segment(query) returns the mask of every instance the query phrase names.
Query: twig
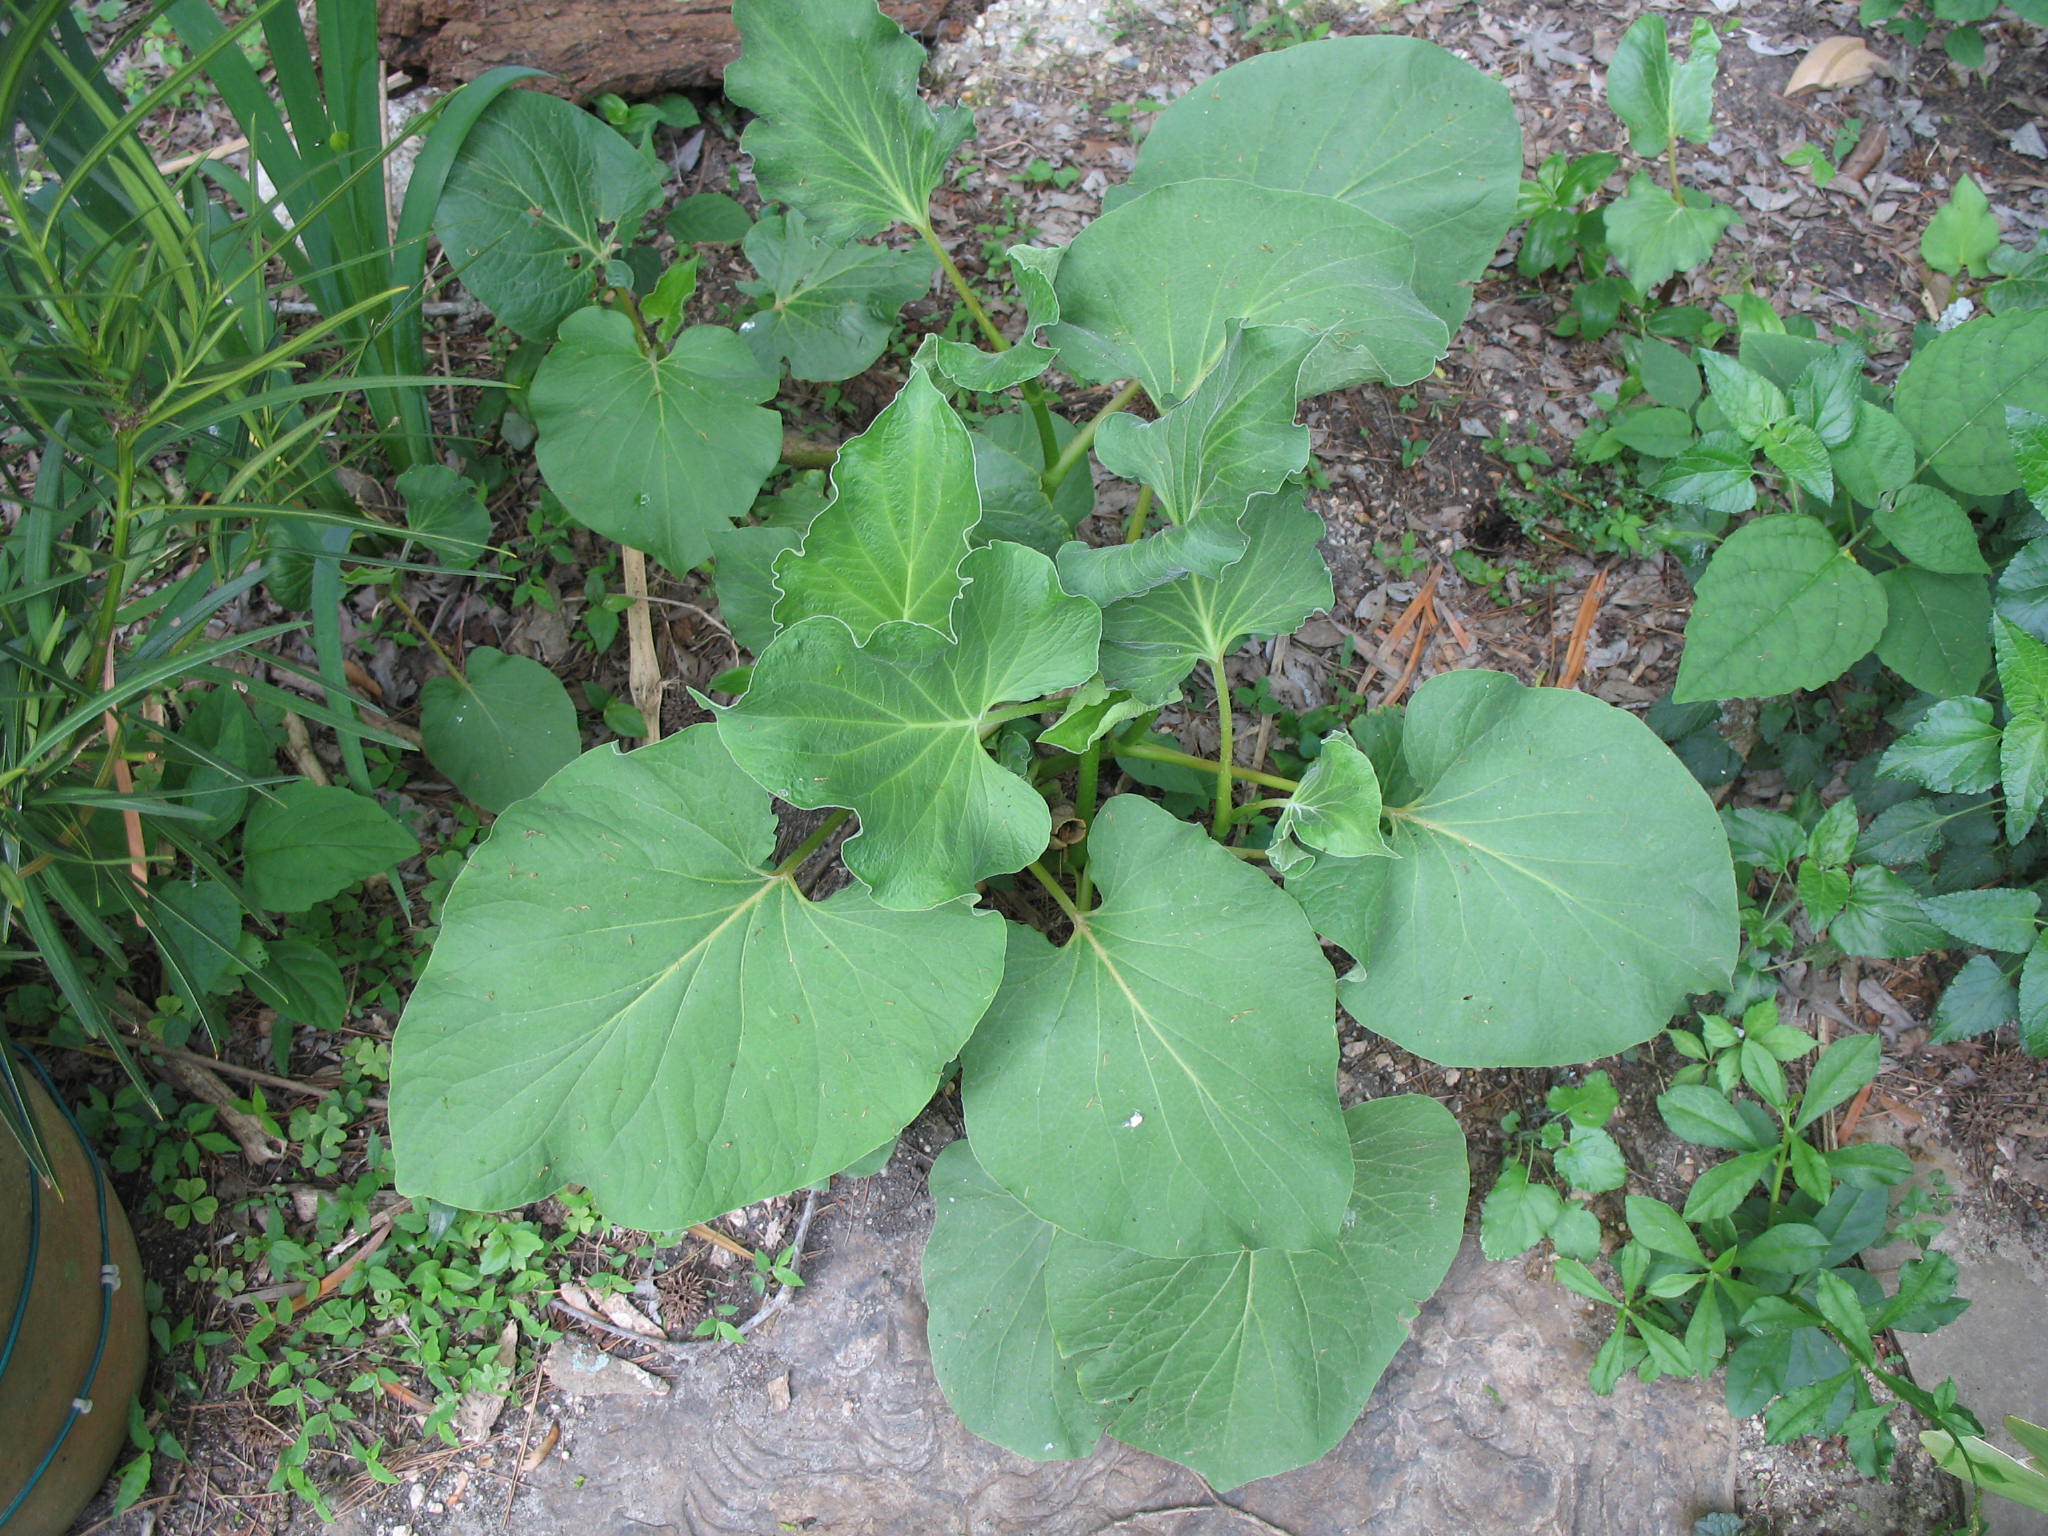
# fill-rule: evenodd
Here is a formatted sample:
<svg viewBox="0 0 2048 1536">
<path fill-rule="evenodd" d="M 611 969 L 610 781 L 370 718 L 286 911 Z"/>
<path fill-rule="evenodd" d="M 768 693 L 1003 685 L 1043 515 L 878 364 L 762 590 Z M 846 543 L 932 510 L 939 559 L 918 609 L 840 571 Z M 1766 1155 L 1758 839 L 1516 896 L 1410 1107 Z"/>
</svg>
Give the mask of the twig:
<svg viewBox="0 0 2048 1536">
<path fill-rule="evenodd" d="M 1415 638 L 1414 645 L 1403 672 L 1380 702 L 1383 707 L 1396 704 L 1404 697 L 1413 681 L 1428 648 L 1440 627 L 1432 604 L 1431 608 L 1425 613 Z"/>
<path fill-rule="evenodd" d="M 1365 658 L 1360 677 L 1353 690 L 1354 698 L 1362 698 L 1376 670 L 1392 675 L 1388 664 L 1400 644 L 1426 607 L 1430 604 L 1443 569 L 1441 565 L 1433 565 L 1425 581 L 1389 630 L 1384 640 L 1372 656 Z"/>
<path fill-rule="evenodd" d="M 754 1256 L 753 1251 L 724 1233 L 702 1223 L 694 1225 L 688 1229 L 689 1235 L 721 1248 L 748 1263 L 752 1263 Z"/>
<path fill-rule="evenodd" d="M 1256 770 L 1263 770 L 1274 730 L 1276 717 L 1272 714 L 1265 714 L 1261 718 L 1249 766 Z M 1275 638 L 1272 644 L 1266 669 L 1266 676 L 1269 680 L 1281 671 L 1291 646 L 1291 636 L 1282 635 Z"/>
<path fill-rule="evenodd" d="M 529 1441 L 545 1372 L 536 1367 L 533 1388 L 530 1396 L 518 1454 L 513 1463 L 513 1471 L 508 1484 L 506 1499 L 500 1522 L 501 1533 L 509 1528 L 509 1520 L 524 1471 Z"/>
<path fill-rule="evenodd" d="M 552 1308 L 589 1326 L 628 1342 L 651 1348 L 663 1349 L 673 1353 L 689 1353 L 695 1349 L 697 1341 L 682 1341 L 636 1333 L 620 1327 L 598 1314 L 570 1303 L 557 1296 L 549 1302 Z"/>
<path fill-rule="evenodd" d="M 658 742 L 662 735 L 661 712 L 663 682 L 655 649 L 648 598 L 646 558 L 641 550 L 621 545 L 623 586 L 632 602 L 626 613 L 629 644 L 629 691 L 645 725 L 647 742 Z"/>
<path fill-rule="evenodd" d="M 1183 1504 L 1140 1510 L 1097 1527 L 1092 1536 L 1100 1536 L 1104 1533 L 1135 1528 L 1141 1522 L 1155 1517 L 1188 1514 L 1226 1513 L 1234 1515 L 1273 1536 L 1296 1536 L 1293 1532 L 1251 1512 L 1226 1502 L 1212 1492 L 1211 1502 Z"/>
<path fill-rule="evenodd" d="M 781 1285 L 773 1296 L 745 1322 L 739 1325 L 738 1331 L 742 1334 L 749 1333 L 777 1312 L 788 1306 L 796 1287 L 786 1283 Z M 807 1191 L 804 1207 L 789 1246 L 796 1263 L 802 1263 L 803 1247 L 816 1209 L 817 1193 L 815 1188 Z"/>
</svg>

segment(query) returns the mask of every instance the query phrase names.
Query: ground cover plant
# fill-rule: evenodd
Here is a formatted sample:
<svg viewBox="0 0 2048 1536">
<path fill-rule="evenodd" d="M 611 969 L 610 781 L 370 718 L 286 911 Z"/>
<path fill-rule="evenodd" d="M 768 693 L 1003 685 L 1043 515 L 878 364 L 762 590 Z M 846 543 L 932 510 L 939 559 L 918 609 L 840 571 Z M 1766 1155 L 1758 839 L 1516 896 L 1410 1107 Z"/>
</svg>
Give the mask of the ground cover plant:
<svg viewBox="0 0 2048 1536">
<path fill-rule="evenodd" d="M 1335 1005 L 1431 1059 L 1464 1064 L 1580 1061 L 1648 1038 L 1687 993 L 1722 985 L 1736 950 L 1735 892 L 1725 839 L 1699 786 L 1641 722 L 1596 700 L 1481 671 L 1446 675 L 1325 743 L 1299 781 L 1238 767 L 1224 660 L 1247 635 L 1284 633 L 1331 600 L 1317 517 L 1302 507 L 1303 399 L 1360 382 L 1413 382 L 1441 357 L 1510 216 L 1521 150 L 1504 92 L 1438 48 L 1397 37 L 1312 41 L 1231 68 L 1157 116 L 1127 187 L 1069 245 L 1008 253 L 1030 321 L 1007 338 L 934 238 L 927 203 L 972 121 L 917 99 L 918 50 L 866 0 L 740 0 L 744 54 L 726 76 L 766 198 L 770 315 L 750 335 L 678 324 L 676 266 L 639 283 L 618 248 L 657 193 L 635 152 L 562 103 L 513 93 L 490 108 L 451 174 L 439 230 L 470 288 L 546 351 L 529 394 L 541 469 L 571 515 L 679 571 L 715 555 L 721 598 L 751 609 L 756 658 L 712 721 L 635 751 L 586 753 L 506 810 L 458 878 L 393 1053 L 391 1120 L 401 1188 L 470 1208 L 504 1208 L 580 1183 L 610 1218 L 667 1231 L 826 1176 L 892 1139 L 957 1063 L 969 1134 L 933 1170 L 939 1217 L 924 1272 L 939 1379 L 969 1428 L 1033 1458 L 1085 1455 L 1105 1431 L 1233 1485 L 1315 1459 L 1343 1435 L 1457 1246 L 1466 1182 L 1463 1140 L 1447 1112 L 1420 1097 L 1337 1104 Z M 928 339 L 897 399 L 835 460 L 828 502 L 791 525 L 739 525 L 779 455 L 774 363 L 836 371 L 893 308 L 910 256 L 861 241 L 894 228 L 916 234 L 956 287 L 982 343 Z M 1121 543 L 1079 542 L 1090 456 L 1142 488 Z M 1221 748 L 1207 760 L 1155 729 L 1162 709 L 1214 698 Z M 1117 386 L 1109 409 L 1063 422 L 1045 375 L 1055 362 L 1070 379 Z M 1017 392 L 1011 430 L 967 425 L 947 395 Z M 816 816 L 778 847 L 774 798 Z M 1339 943 L 1357 963 L 1340 981 L 1318 941 Z M 1324 123 L 1373 126 L 1332 146 Z"/>
</svg>

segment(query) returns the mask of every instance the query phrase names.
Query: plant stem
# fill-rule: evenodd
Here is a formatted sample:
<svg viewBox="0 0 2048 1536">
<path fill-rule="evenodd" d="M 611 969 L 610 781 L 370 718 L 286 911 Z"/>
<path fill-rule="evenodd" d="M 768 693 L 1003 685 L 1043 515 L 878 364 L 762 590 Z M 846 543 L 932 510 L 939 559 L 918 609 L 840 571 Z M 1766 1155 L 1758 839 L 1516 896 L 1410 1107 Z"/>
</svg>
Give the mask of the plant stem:
<svg viewBox="0 0 2048 1536">
<path fill-rule="evenodd" d="M 1029 717 L 1047 713 L 1049 708 L 1048 701 L 1040 701 L 1002 706 L 988 710 L 982 717 L 980 725 L 981 734 L 985 735 L 992 729 L 1010 720 Z"/>
<path fill-rule="evenodd" d="M 1672 195 L 1681 206 L 1685 206 L 1685 201 L 1678 163 L 1678 136 L 1674 131 L 1667 146 L 1667 165 Z"/>
<path fill-rule="evenodd" d="M 1123 541 L 1127 545 L 1137 543 L 1143 535 L 1154 495 L 1153 488 L 1147 484 L 1140 488 L 1139 494 L 1127 521 Z"/>
<path fill-rule="evenodd" d="M 1076 784 L 1076 815 L 1085 827 L 1091 826 L 1096 813 L 1099 791 L 1099 772 L 1102 743 L 1099 738 L 1085 750 L 1080 759 Z M 1092 877 L 1087 859 L 1087 841 L 1085 831 L 1082 840 L 1069 850 L 1069 857 L 1077 869 L 1077 905 L 1087 907 L 1092 899 Z"/>
<path fill-rule="evenodd" d="M 1144 742 L 1134 742 L 1118 746 L 1120 756 L 1173 764 L 1200 771 L 1215 771 L 1225 766 L 1217 761 Z M 1231 765 L 1229 772 L 1235 780 L 1280 789 L 1291 793 L 1300 787 L 1298 782 L 1277 775 Z"/>
<path fill-rule="evenodd" d="M 1048 470 L 1057 462 L 1060 451 L 1045 391 L 1035 378 L 1021 383 L 1020 393 L 1034 420 L 1039 438 L 1042 466 Z"/>
<path fill-rule="evenodd" d="M 1041 479 L 1041 485 L 1048 497 L 1055 493 L 1070 471 L 1085 458 L 1102 423 L 1107 417 L 1131 403 L 1141 391 L 1142 385 L 1135 379 L 1126 383 L 1075 435 Z"/>
<path fill-rule="evenodd" d="M 1249 861 L 1263 861 L 1269 858 L 1268 849 L 1231 845 L 1226 845 L 1225 851 L 1241 859 Z"/>
<path fill-rule="evenodd" d="M 785 431 L 780 457 L 782 463 L 796 469 L 829 469 L 834 466 L 839 450 L 836 445 L 815 442 L 796 432 Z"/>
<path fill-rule="evenodd" d="M 1055 902 L 1077 927 L 1085 923 L 1084 914 L 1040 863 L 1034 862 L 1027 866 L 1028 870 L 1052 897 Z"/>
<path fill-rule="evenodd" d="M 459 664 L 440 644 L 418 618 L 414 611 L 398 592 L 395 584 L 386 594 L 408 624 L 427 644 L 451 675 L 460 680 L 465 680 L 465 673 Z"/>
<path fill-rule="evenodd" d="M 1012 345 L 997 326 L 957 265 L 941 243 L 928 219 L 914 226 L 936 256 L 949 281 L 968 309 L 987 341 L 991 350 L 998 352 L 1007 351 Z"/>
<path fill-rule="evenodd" d="M 1215 804 L 1211 828 L 1212 836 L 1220 842 L 1227 839 L 1233 815 L 1233 799 L 1234 709 L 1224 668 L 1224 657 L 1219 653 L 1212 653 L 1208 660 L 1218 717 L 1219 739 Z"/>
<path fill-rule="evenodd" d="M 840 810 L 831 816 L 798 845 L 771 873 L 772 878 L 791 878 L 830 838 L 851 815 L 850 810 Z"/>
</svg>

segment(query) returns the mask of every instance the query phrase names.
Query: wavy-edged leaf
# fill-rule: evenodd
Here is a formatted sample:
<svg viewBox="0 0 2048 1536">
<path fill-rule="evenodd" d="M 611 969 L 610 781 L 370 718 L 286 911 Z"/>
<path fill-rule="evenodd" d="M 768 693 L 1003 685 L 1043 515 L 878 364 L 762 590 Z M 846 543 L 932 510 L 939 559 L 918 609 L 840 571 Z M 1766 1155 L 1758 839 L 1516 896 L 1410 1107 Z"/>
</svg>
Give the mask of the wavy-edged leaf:
<svg viewBox="0 0 2048 1536">
<path fill-rule="evenodd" d="M 951 636 L 950 614 L 962 588 L 961 563 L 969 551 L 969 534 L 981 517 L 973 444 L 967 429 L 922 368 L 913 368 L 909 380 L 866 432 L 841 447 L 831 475 L 835 496 L 811 523 L 800 547 L 777 558 L 773 573 L 782 595 L 773 612 L 779 628 L 824 615 L 841 620 L 861 645 L 883 624 L 908 621 Z"/>
<path fill-rule="evenodd" d="M 1087 382 L 1136 377 L 1162 409 L 1187 396 L 1220 358 L 1230 320 L 1297 326 L 1321 337 L 1301 371 L 1303 397 L 1367 381 L 1409 383 L 1427 373 L 1448 348 L 1448 329 L 1413 292 L 1414 252 L 1410 239 L 1392 224 L 1335 199 L 1223 179 L 1170 183 L 1106 213 L 1074 237 L 1054 277 L 1062 318 L 1046 332 L 1067 371 Z"/>
<path fill-rule="evenodd" d="M 896 222 L 922 224 L 927 220 L 929 199 L 954 151 L 973 129 L 972 114 L 963 108 L 930 109 L 917 95 L 917 78 L 925 62 L 924 50 L 870 0 L 734 0 L 733 17 L 742 38 L 742 53 L 724 72 L 726 96 L 758 116 L 742 136 L 763 196 L 805 212 L 823 239 L 838 241 L 870 235 Z"/>
<path fill-rule="evenodd" d="M 429 680 L 422 689 L 421 737 L 424 753 L 468 799 L 489 812 L 499 812 L 533 792 L 581 752 L 575 707 L 561 681 L 541 663 L 485 646 L 470 651 L 463 676 L 444 676 Z"/>
<path fill-rule="evenodd" d="M 1104 607 L 1158 588 L 1188 575 L 1214 580 L 1244 556 L 1249 541 L 1240 519 L 1215 512 L 1188 522 L 1154 530 L 1136 542 L 1093 546 L 1075 540 L 1062 545 L 1055 555 L 1065 588 Z"/>
<path fill-rule="evenodd" d="M 1007 252 L 1014 280 L 1027 305 L 1027 320 L 1021 338 L 1005 350 L 997 351 L 933 334 L 921 341 L 917 356 L 958 388 L 986 393 L 1004 392 L 1042 374 L 1057 357 L 1057 351 L 1034 340 L 1039 331 L 1059 318 L 1059 302 L 1046 272 L 1057 264 L 1059 250 L 1018 245 Z"/>
<path fill-rule="evenodd" d="M 1382 791 L 1372 763 L 1346 732 L 1334 731 L 1324 736 L 1322 749 L 1277 817 L 1268 856 L 1273 867 L 1284 874 L 1305 860 L 1301 848 L 1315 848 L 1340 859 L 1391 856 L 1381 829 Z"/>
<path fill-rule="evenodd" d="M 1725 230 L 1741 221 L 1735 210 L 1696 189 L 1687 188 L 1683 202 L 1646 173 L 1633 175 L 1626 193 L 1605 209 L 1604 226 L 1609 246 L 1639 292 L 1647 293 L 1681 271 L 1688 271 L 1707 262 Z"/>
<path fill-rule="evenodd" d="M 1354 1424 L 1419 1309 L 1447 1273 L 1460 1239 L 1468 1185 L 1464 1139 L 1450 1113 L 1431 1100 L 1407 1095 L 1362 1103 L 1345 1114 L 1355 1172 L 1350 1209 L 1334 1248 L 1304 1253 L 1266 1249 L 1180 1260 L 1152 1258 L 1058 1234 L 1045 1270 L 1054 1334 L 1062 1351 L 1075 1358 L 1083 1395 L 1118 1407 L 1109 1431 L 1122 1441 L 1191 1466 L 1220 1489 L 1308 1464 L 1332 1448 Z"/>
<path fill-rule="evenodd" d="M 802 214 L 792 213 L 760 219 L 745 236 L 743 250 L 761 278 L 737 282 L 739 290 L 762 302 L 762 308 L 740 325 L 739 332 L 763 367 L 777 370 L 785 359 L 794 378 L 815 381 L 840 381 L 865 371 L 884 351 L 901 306 L 927 291 L 935 269 L 928 253 L 820 240 L 811 233 Z"/>
<path fill-rule="evenodd" d="M 243 828 L 244 887 L 252 903 L 275 912 L 301 912 L 420 852 L 417 838 L 372 798 L 344 788 L 295 779 L 256 801 Z"/>
<path fill-rule="evenodd" d="M 1988 701 L 1974 696 L 1941 700 L 1901 739 L 1886 749 L 1879 765 L 1879 777 L 1904 778 L 1938 792 L 1976 794 L 1997 783 L 2001 734 Z"/>
<path fill-rule="evenodd" d="M 1898 380 L 1893 407 L 1898 420 L 1908 429 L 1921 456 L 1951 485 L 1971 495 L 1997 495 L 2022 484 L 2007 430 L 2008 407 L 2048 415 L 2048 309 L 1979 317 L 1938 336 L 1916 352 Z"/>
<path fill-rule="evenodd" d="M 962 1058 L 963 1105 L 978 1157 L 990 1176 L 1043 1219 L 1079 1236 L 1169 1257 L 1247 1247 L 1311 1248 L 1327 1245 L 1337 1233 L 1353 1178 L 1335 1091 L 1334 978 L 1305 917 L 1288 896 L 1192 826 L 1137 796 L 1117 796 L 1104 805 L 1089 834 L 1090 866 L 1104 898 L 1060 949 L 1023 927 L 1012 927 L 1004 986 Z"/>
<path fill-rule="evenodd" d="M 759 403 L 773 397 L 779 382 L 732 332 L 706 325 L 685 330 L 667 356 L 652 359 L 641 350 L 630 317 L 616 311 L 590 307 L 569 316 L 532 382 L 529 401 L 539 435 L 536 458 L 544 477 L 573 517 L 594 531 L 650 554 L 673 572 L 686 572 L 711 555 L 709 535 L 746 516 L 761 485 L 780 459 L 782 418 Z"/>
<path fill-rule="evenodd" d="M 772 868 L 776 824 L 768 797 L 733 765 L 715 727 L 702 725 L 628 755 L 602 748 L 585 755 L 502 817 L 455 881 L 435 948 L 396 1033 L 390 1115 L 403 1187 L 469 1209 L 524 1205 L 573 1181 L 587 1186 L 612 1219 L 669 1231 L 830 1175 L 904 1125 L 925 1102 L 992 996 L 1001 972 L 1002 923 L 959 902 L 916 914 L 881 910 L 857 888 L 815 904 Z"/>
<path fill-rule="evenodd" d="M 1340 999 L 1358 1021 L 1435 1061 L 1457 1065 L 1541 1065 L 1591 1059 L 1642 1041 L 1662 1026 L 1688 993 L 1722 986 L 1736 952 L 1735 888 L 1726 837 L 1705 794 L 1675 756 L 1635 717 L 1580 693 L 1527 687 L 1497 672 L 1445 673 L 1422 685 L 1407 710 L 1397 766 L 1380 774 L 1389 800 L 1391 859 L 1324 860 L 1287 883 L 1322 934 L 1348 949 L 1359 964 L 1340 984 Z"/>
<path fill-rule="evenodd" d="M 1021 779 L 997 765 L 980 744 L 988 712 L 1000 703 L 1028 701 L 1086 681 L 1095 674 L 1101 615 L 1093 603 L 1063 593 L 1051 560 L 1021 546 L 999 542 L 971 552 L 959 568 L 967 587 L 952 613 L 956 642 L 916 622 L 885 623 L 860 647 L 840 620 L 819 616 L 784 630 L 760 658 L 743 702 L 721 712 L 723 736 L 739 765 L 770 790 L 796 806 L 851 806 L 861 817 L 861 831 L 844 846 L 845 862 L 886 908 L 923 909 L 968 893 L 981 878 L 1019 869 L 1045 851 L 1052 823 L 1044 799 Z"/>
</svg>

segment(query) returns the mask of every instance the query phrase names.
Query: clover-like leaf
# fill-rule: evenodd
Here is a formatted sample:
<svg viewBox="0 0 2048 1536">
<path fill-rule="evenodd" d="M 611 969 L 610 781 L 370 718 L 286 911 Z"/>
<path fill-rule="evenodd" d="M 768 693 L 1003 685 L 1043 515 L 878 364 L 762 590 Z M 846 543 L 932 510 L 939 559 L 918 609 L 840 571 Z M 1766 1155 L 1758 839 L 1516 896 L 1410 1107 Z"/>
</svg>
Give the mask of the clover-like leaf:
<svg viewBox="0 0 2048 1536">
<path fill-rule="evenodd" d="M 538 661 L 479 646 L 468 656 L 464 675 L 432 678 L 422 688 L 421 737 L 425 754 L 467 798 L 487 811 L 498 812 L 537 789 L 555 772 L 579 755 L 580 741 L 575 708 L 560 680 Z"/>
<path fill-rule="evenodd" d="M 612 1219 L 660 1230 L 676 1229 L 835 1173 L 915 1115 L 991 998 L 1001 970 L 1002 923 L 959 902 L 917 914 L 883 911 L 857 888 L 813 904 L 772 863 L 776 824 L 769 798 L 732 764 L 715 728 L 706 724 L 630 754 L 593 750 L 504 814 L 455 881 L 437 943 L 396 1033 L 390 1115 L 401 1184 L 409 1191 L 475 1210 L 519 1206 L 576 1181 L 587 1186 Z"/>
<path fill-rule="evenodd" d="M 1140 797 L 1116 796 L 1103 807 L 1089 834 L 1090 866 L 1104 898 L 1060 949 L 1023 927 L 1012 927 L 1004 987 L 962 1058 L 963 1102 L 978 1158 L 991 1177 L 1042 1218 L 1079 1236 L 1171 1257 L 1249 1247 L 1309 1248 L 1327 1245 L 1337 1232 L 1353 1180 L 1336 1094 L 1333 978 L 1306 918 L 1285 894 L 1195 828 Z"/>
<path fill-rule="evenodd" d="M 1221 357 L 1231 320 L 1297 326 L 1321 338 L 1304 364 L 1299 387 L 1304 397 L 1366 381 L 1411 382 L 1427 373 L 1448 347 L 1448 330 L 1415 294 L 1413 242 L 1394 225 L 1336 199 L 1218 179 L 1170 183 L 1106 213 L 1074 237 L 1054 275 L 1062 318 L 1046 332 L 1067 371 L 1089 382 L 1136 376 L 1151 399 L 1166 408 L 1187 396 Z"/>
<path fill-rule="evenodd" d="M 1287 883 L 1324 936 L 1348 949 L 1359 964 L 1340 984 L 1340 1000 L 1358 1021 L 1432 1060 L 1457 1065 L 1536 1065 L 1588 1060 L 1641 1041 L 1662 1027 L 1687 994 L 1721 986 L 1736 955 L 1735 886 L 1726 837 L 1703 790 L 1673 754 L 1637 718 L 1580 693 L 1524 686 L 1503 674 L 1467 670 L 1431 678 L 1408 706 L 1397 761 L 1381 765 L 1395 858 L 1323 859 Z"/>
<path fill-rule="evenodd" d="M 773 612 L 777 626 L 785 628 L 811 617 L 828 616 L 842 621 L 863 645 L 880 625 L 906 620 L 951 635 L 950 614 L 963 582 L 959 568 L 969 549 L 969 535 L 981 516 L 974 448 L 969 432 L 922 368 L 914 368 L 902 390 L 866 431 L 841 447 L 832 474 L 834 498 L 812 521 L 800 547 L 777 558 L 773 572 L 782 595 Z"/>
<path fill-rule="evenodd" d="M 969 893 L 980 879 L 1021 868 L 1045 851 L 1052 823 L 1043 796 L 992 760 L 981 744 L 997 704 L 1032 700 L 1085 681 L 1095 673 L 1101 614 L 1093 604 L 1062 592 L 1051 560 L 1022 546 L 1000 542 L 969 553 L 959 570 L 967 586 L 952 614 L 957 641 L 913 621 L 883 624 L 862 647 L 838 618 L 813 617 L 783 631 L 758 660 L 745 699 L 721 713 L 722 731 L 735 760 L 764 786 L 796 806 L 848 806 L 860 814 L 861 830 L 844 847 L 845 862 L 886 908 L 930 907 Z"/>
<path fill-rule="evenodd" d="M 503 323 L 527 338 L 546 338 L 568 315 L 589 303 L 620 232 L 630 238 L 640 218 L 662 198 L 660 178 L 620 135 L 567 101 L 535 91 L 509 90 L 492 100 L 462 141 L 434 214 L 435 230 L 462 283 Z"/>
<path fill-rule="evenodd" d="M 1470 287 L 1498 250 L 1513 215 L 1522 166 L 1521 135 L 1510 98 L 1499 82 L 1438 46 L 1412 38 L 1383 35 L 1329 39 L 1244 60 L 1200 84 L 1155 117 L 1131 174 L 1129 196 L 1172 182 L 1219 177 L 1339 198 L 1394 224 L 1431 255 L 1414 277 L 1417 294 L 1454 329 L 1470 308 Z"/>
<path fill-rule="evenodd" d="M 745 516 L 759 488 L 780 458 L 782 419 L 759 403 L 774 396 L 778 376 L 761 369 L 744 343 L 730 331 L 704 325 L 685 330 L 667 356 L 652 358 L 643 351 L 628 316 L 615 311 L 591 307 L 568 317 L 530 387 L 530 406 L 539 435 L 536 458 L 543 475 L 573 517 L 597 533 L 647 552 L 679 574 L 710 556 L 710 534 Z"/>
<path fill-rule="evenodd" d="M 763 218 L 746 234 L 743 249 L 761 279 L 739 281 L 738 289 L 764 303 L 739 329 L 763 368 L 777 368 L 786 359 L 795 378 L 816 381 L 840 381 L 865 371 L 882 354 L 901 306 L 927 291 L 934 271 L 929 254 L 861 244 L 827 242 L 814 237 L 800 213 Z"/>
<path fill-rule="evenodd" d="M 1464 1138 L 1447 1109 L 1418 1095 L 1363 1102 L 1344 1115 L 1354 1172 L 1350 1209 L 1334 1246 L 1304 1253 L 1264 1248 L 1174 1261 L 1056 1234 L 1045 1268 L 1054 1338 L 1076 1364 L 1083 1396 L 1115 1407 L 1109 1431 L 1121 1441 L 1189 1465 L 1220 1489 L 1308 1464 L 1331 1449 L 1354 1424 L 1421 1306 L 1447 1273 L 1460 1241 L 1468 1184 Z"/>
<path fill-rule="evenodd" d="M 763 196 L 805 212 L 822 240 L 859 239 L 897 222 L 924 225 L 930 199 L 956 146 L 972 131 L 972 114 L 961 107 L 935 112 L 918 97 L 917 82 L 925 51 L 870 0 L 734 0 L 733 17 L 742 38 L 742 54 L 726 70 L 722 86 L 730 99 L 758 115 L 742 137 Z"/>
</svg>

